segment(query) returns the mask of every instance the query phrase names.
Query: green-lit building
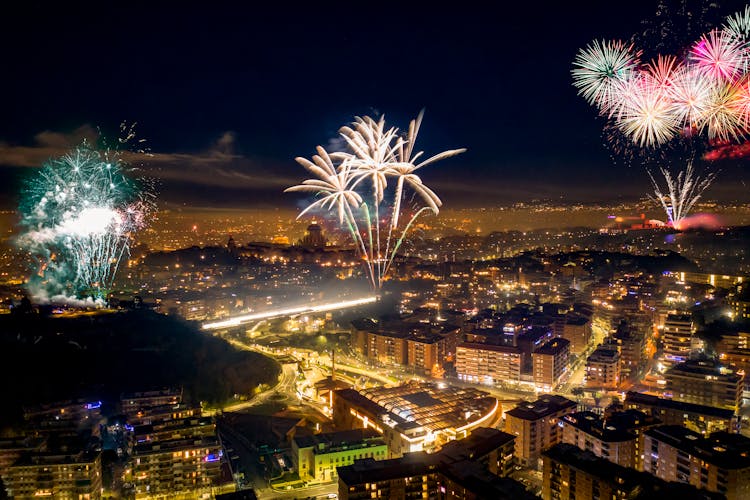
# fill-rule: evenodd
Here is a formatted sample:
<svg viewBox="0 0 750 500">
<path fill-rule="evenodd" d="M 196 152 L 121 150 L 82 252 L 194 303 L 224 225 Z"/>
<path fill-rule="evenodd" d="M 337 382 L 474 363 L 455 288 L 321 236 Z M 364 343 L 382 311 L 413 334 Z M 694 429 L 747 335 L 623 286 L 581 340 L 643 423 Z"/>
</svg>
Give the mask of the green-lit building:
<svg viewBox="0 0 750 500">
<path fill-rule="evenodd" d="M 336 468 L 353 464 L 355 460 L 369 458 L 376 460 L 386 459 L 388 451 L 387 446 L 381 435 L 373 429 L 367 428 L 307 436 L 295 437 L 292 442 L 292 457 L 295 462 L 295 466 L 301 479 L 308 482 L 328 482 L 337 480 Z"/>
</svg>

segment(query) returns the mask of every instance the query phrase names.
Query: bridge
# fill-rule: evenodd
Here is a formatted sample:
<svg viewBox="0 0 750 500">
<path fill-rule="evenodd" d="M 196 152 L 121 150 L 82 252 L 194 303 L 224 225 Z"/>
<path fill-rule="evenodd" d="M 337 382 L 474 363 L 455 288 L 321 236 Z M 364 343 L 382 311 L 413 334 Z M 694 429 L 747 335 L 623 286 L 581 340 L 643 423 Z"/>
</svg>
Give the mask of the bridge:
<svg viewBox="0 0 750 500">
<path fill-rule="evenodd" d="M 203 323 L 202 330 L 211 330 L 235 327 L 250 322 L 286 316 L 294 316 L 299 314 L 324 312 L 349 308 L 375 303 L 378 299 L 378 296 L 374 295 L 357 299 L 319 304 L 310 304 L 298 307 L 288 308 L 274 309 L 262 312 L 242 315 L 215 322 Z"/>
</svg>

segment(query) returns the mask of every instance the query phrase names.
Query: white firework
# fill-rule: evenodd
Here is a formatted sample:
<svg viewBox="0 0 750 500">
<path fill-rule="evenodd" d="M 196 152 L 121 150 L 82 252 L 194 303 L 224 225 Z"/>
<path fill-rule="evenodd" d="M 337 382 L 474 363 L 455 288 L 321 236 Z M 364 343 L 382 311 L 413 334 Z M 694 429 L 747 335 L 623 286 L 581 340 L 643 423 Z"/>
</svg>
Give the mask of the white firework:
<svg viewBox="0 0 750 500">
<path fill-rule="evenodd" d="M 573 84 L 584 98 L 591 104 L 598 106 L 603 113 L 608 113 L 619 92 L 622 84 L 630 80 L 637 68 L 639 61 L 640 52 L 634 52 L 632 45 L 628 45 L 621 41 L 601 41 L 595 40 L 585 48 L 580 50 L 576 56 L 573 64 L 575 68 L 571 71 L 573 78 Z"/>
<path fill-rule="evenodd" d="M 699 200 L 704 192 L 711 184 L 716 176 L 713 172 L 703 178 L 695 175 L 692 161 L 689 161 L 685 170 L 674 176 L 665 168 L 660 169 L 666 184 L 666 190 L 662 190 L 652 174 L 648 172 L 654 188 L 654 194 L 648 197 L 658 203 L 664 210 L 671 225 L 679 230 L 682 221 L 686 218 L 693 207 Z"/>
</svg>

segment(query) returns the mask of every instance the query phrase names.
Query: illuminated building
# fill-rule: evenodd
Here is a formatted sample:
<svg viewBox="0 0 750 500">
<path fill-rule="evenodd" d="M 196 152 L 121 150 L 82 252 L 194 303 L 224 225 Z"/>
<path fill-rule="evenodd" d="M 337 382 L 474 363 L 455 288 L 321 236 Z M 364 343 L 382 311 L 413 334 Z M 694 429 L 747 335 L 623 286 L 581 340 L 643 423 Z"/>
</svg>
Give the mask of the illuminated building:
<svg viewBox="0 0 750 500">
<path fill-rule="evenodd" d="M 571 314 L 566 317 L 563 328 L 562 337 L 566 339 L 570 342 L 570 352 L 577 355 L 581 354 L 587 348 L 592 336 L 592 327 L 590 319 L 580 315 Z"/>
<path fill-rule="evenodd" d="M 192 417 L 184 419 L 157 422 L 136 427 L 134 431 L 134 444 L 132 458 L 132 472 L 136 498 L 147 498 L 168 495 L 174 497 L 192 498 L 205 494 L 234 491 L 234 483 L 223 458 L 222 446 L 216 434 L 216 426 L 209 417 Z"/>
<path fill-rule="evenodd" d="M 601 344 L 597 348 L 586 360 L 586 387 L 610 389 L 615 389 L 619 386 L 620 380 L 620 355 L 616 345 L 610 344 Z"/>
<path fill-rule="evenodd" d="M 510 471 L 512 462 L 513 436 L 494 429 L 476 428 L 468 438 L 451 442 L 435 455 L 422 452 L 407 453 L 403 457 L 382 461 L 358 460 L 353 464 L 339 469 L 339 498 L 345 500 L 380 498 L 411 498 L 464 499 L 512 498 L 520 500 L 536 498 L 526 491 L 523 485 L 503 475 L 504 471 Z"/>
<path fill-rule="evenodd" d="M 680 272 L 675 275 L 681 282 L 690 283 L 707 284 L 716 287 L 727 289 L 739 284 L 742 284 L 746 277 L 740 276 L 723 275 L 691 272 Z"/>
<path fill-rule="evenodd" d="M 68 452 L 46 453 L 34 453 L 22 456 L 15 464 L 8 468 L 4 479 L 10 498 L 37 498 L 41 497 L 77 499 L 84 500 L 94 500 L 102 498 L 102 483 L 101 456 L 99 452 L 93 453 L 79 451 L 75 453 Z"/>
<path fill-rule="evenodd" d="M 533 375 L 534 382 L 537 389 L 543 392 L 551 392 L 558 384 L 562 376 L 567 370 L 570 342 L 563 338 L 556 338 L 547 342 L 532 353 Z"/>
<path fill-rule="evenodd" d="M 4 477 L 8 468 L 14 464 L 21 456 L 27 453 L 39 453 L 46 449 L 46 443 L 47 439 L 44 437 L 26 437 L 14 439 L 13 438 L 5 439 L 0 439 L 0 479 Z"/>
<path fill-rule="evenodd" d="M 750 498 L 750 439 L 741 435 L 722 432 L 717 432 L 706 437 L 680 426 L 668 425 L 648 430 L 644 434 L 644 471 L 664 480 L 690 484 L 698 488 L 723 494 L 729 500 L 737 500 Z"/>
<path fill-rule="evenodd" d="M 659 424 L 660 421 L 638 410 L 630 410 L 614 413 L 606 417 L 601 416 L 588 411 L 578 412 L 565 415 L 562 419 L 563 427 L 562 442 L 574 445 L 584 450 L 591 451 L 596 456 L 625 467 L 639 468 L 640 458 L 642 452 L 640 443 L 642 431 Z"/>
<path fill-rule="evenodd" d="M 662 363 L 667 366 L 672 366 L 687 360 L 692 349 L 693 325 L 691 316 L 688 314 L 668 314 L 665 321 L 662 334 L 663 348 Z"/>
<path fill-rule="evenodd" d="M 522 465 L 530 467 L 537 467 L 542 452 L 560 442 L 562 438 L 562 417 L 576 410 L 576 403 L 561 396 L 555 395 L 545 395 L 533 402 L 523 402 L 505 413 L 505 432 L 516 436 L 515 449 L 516 458 Z"/>
<path fill-rule="evenodd" d="M 637 380 L 646 364 L 646 356 L 644 351 L 646 347 L 645 338 L 643 331 L 623 320 L 618 326 L 613 336 L 613 341 L 617 344 L 620 356 L 620 376 L 621 380 Z"/>
<path fill-rule="evenodd" d="M 370 360 L 382 364 L 394 364 L 408 366 L 421 374 L 439 376 L 446 358 L 455 353 L 459 328 L 452 325 L 433 326 L 428 324 L 414 324 L 403 322 L 388 325 L 387 329 L 382 327 L 377 321 L 367 318 L 352 321 L 351 347 Z"/>
<path fill-rule="evenodd" d="M 736 373 L 732 370 L 723 366 L 717 361 L 706 359 L 697 359 L 683 362 L 670 368 L 665 374 L 666 384 L 665 394 L 671 395 L 674 400 L 728 409 L 738 412 L 742 402 L 744 375 Z"/>
<path fill-rule="evenodd" d="M 750 286 L 746 284 L 737 286 L 734 292 L 727 297 L 726 301 L 731 310 L 732 318 L 738 322 L 745 322 L 750 320 Z"/>
<path fill-rule="evenodd" d="M 480 464 L 491 473 L 498 476 L 506 476 L 512 472 L 514 463 L 515 436 L 493 428 L 481 427 L 474 429 L 468 437 L 447 443 L 439 452 L 442 457 L 457 462 L 463 460 L 471 460 Z"/>
<path fill-rule="evenodd" d="M 456 359 L 455 366 L 458 378 L 463 381 L 492 385 L 500 382 L 511 381 L 519 381 L 521 374 L 521 352 L 519 348 L 511 346 L 498 346 L 494 345 L 464 342 L 459 344 L 456 350 Z"/>
<path fill-rule="evenodd" d="M 352 464 L 357 459 L 372 458 L 376 460 L 386 459 L 387 453 L 387 447 L 380 433 L 371 428 L 366 428 L 338 432 L 298 437 L 293 438 L 291 452 L 295 467 L 301 479 L 307 482 L 325 482 L 337 480 L 336 468 Z"/>
<path fill-rule="evenodd" d="M 403 457 L 377 462 L 371 459 L 367 460 L 357 460 L 354 464 L 338 469 L 339 487 L 338 499 L 343 500 L 354 500 L 376 498 L 414 498 L 435 497 L 438 490 L 438 462 L 437 457 L 428 455 L 422 452 L 408 454 Z"/>
<path fill-rule="evenodd" d="M 521 370 L 522 374 L 529 374 L 533 380 L 533 360 L 532 353 L 541 347 L 548 341 L 554 339 L 552 329 L 543 327 L 533 327 L 526 330 L 516 338 L 516 342 L 522 353 L 522 361 Z"/>
<path fill-rule="evenodd" d="M 396 387 L 379 387 L 357 391 L 353 389 L 335 390 L 333 401 L 333 419 L 336 429 L 372 428 L 382 434 L 388 447 L 389 457 L 399 457 L 408 452 L 425 450 L 433 452 L 449 441 L 465 437 L 474 428 L 491 422 L 497 417 L 498 401 L 485 392 L 470 388 L 461 388 L 429 383 L 410 382 Z"/>
<path fill-rule="evenodd" d="M 725 409 L 673 400 L 636 392 L 628 391 L 623 405 L 627 409 L 635 409 L 645 412 L 658 419 L 665 425 L 680 425 L 699 433 L 704 434 L 719 431 L 732 431 L 736 430 L 734 411 L 730 409 Z"/>
<path fill-rule="evenodd" d="M 327 241 L 322 232 L 322 228 L 315 222 L 314 222 L 308 226 L 305 234 L 299 243 L 299 246 L 311 248 L 317 248 L 326 247 Z"/>
<path fill-rule="evenodd" d="M 182 388 L 178 389 L 168 389 L 138 392 L 122 394 L 120 402 L 121 410 L 127 417 L 131 417 L 154 407 L 169 405 L 175 405 L 182 402 Z"/>
<path fill-rule="evenodd" d="M 547 500 L 557 499 L 578 500 L 603 499 L 621 500 L 637 498 L 680 498 L 686 500 L 719 500 L 722 496 L 704 491 L 699 491 L 691 486 L 667 482 L 641 471 L 615 464 L 570 444 L 561 443 L 543 453 L 543 476 L 542 499 Z"/>
<path fill-rule="evenodd" d="M 24 409 L 24 419 L 38 433 L 45 434 L 67 429 L 86 428 L 90 429 L 94 435 L 98 435 L 101 416 L 101 401 L 75 400 L 38 405 Z"/>
</svg>

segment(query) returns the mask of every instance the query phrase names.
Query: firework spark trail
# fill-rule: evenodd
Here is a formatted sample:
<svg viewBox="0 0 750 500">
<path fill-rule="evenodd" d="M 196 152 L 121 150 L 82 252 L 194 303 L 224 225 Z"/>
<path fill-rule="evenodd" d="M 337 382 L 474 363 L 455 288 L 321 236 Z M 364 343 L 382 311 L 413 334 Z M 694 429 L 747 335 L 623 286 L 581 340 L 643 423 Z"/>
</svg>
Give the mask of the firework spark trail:
<svg viewBox="0 0 750 500">
<path fill-rule="evenodd" d="M 750 5 L 745 10 L 727 18 L 724 26 L 704 34 L 691 47 L 683 61 L 671 56 L 659 55 L 655 60 L 645 65 L 639 63 L 640 52 L 620 41 L 595 41 L 579 51 L 573 62 L 572 77 L 579 94 L 593 106 L 633 143 L 642 148 L 655 148 L 665 145 L 677 137 L 705 133 L 709 140 L 741 141 L 750 135 Z"/>
<path fill-rule="evenodd" d="M 634 73 L 639 63 L 640 51 L 634 52 L 632 46 L 620 41 L 601 41 L 595 40 L 577 54 L 574 63 L 576 67 L 572 72 L 575 87 L 579 89 L 579 93 L 591 104 L 599 106 L 603 111 L 607 111 L 614 100 L 620 86 L 629 80 Z"/>
<path fill-rule="evenodd" d="M 408 133 L 402 137 L 396 127 L 387 128 L 384 117 L 378 120 L 368 117 L 356 117 L 353 123 L 340 129 L 340 134 L 348 147 L 348 151 L 339 151 L 329 154 L 320 146 L 312 161 L 297 157 L 297 162 L 317 177 L 285 190 L 293 192 L 312 192 L 321 197 L 310 204 L 299 214 L 298 218 L 311 211 L 320 209 L 337 213 L 339 224 L 348 230 L 364 262 L 370 280 L 376 290 L 381 287 L 404 240 L 417 218 L 428 210 L 437 214 L 442 203 L 436 193 L 424 184 L 415 171 L 434 162 L 462 153 L 465 149 L 448 150 L 417 163 L 423 152 L 413 152 L 423 116 L 421 112 L 416 119 L 411 121 Z M 420 208 L 403 224 L 402 199 L 407 186 L 427 205 Z M 386 204 L 392 199 L 387 195 L 388 177 L 396 177 L 392 206 Z"/>
<path fill-rule="evenodd" d="M 716 175 L 712 173 L 703 178 L 695 175 L 692 161 L 688 161 L 686 170 L 679 172 L 675 178 L 665 167 L 660 169 L 666 184 L 666 191 L 662 189 L 650 171 L 648 172 L 653 185 L 654 194 L 648 197 L 662 206 L 667 216 L 669 222 L 675 229 L 680 229 L 681 223 L 688 215 L 690 211 L 700 198 L 702 194 L 711 184 Z"/>
<path fill-rule="evenodd" d="M 149 204 L 142 198 L 134 183 L 123 175 L 122 166 L 115 154 L 111 156 L 92 149 L 85 142 L 65 156 L 46 162 L 39 173 L 27 183 L 21 213 L 21 223 L 25 230 L 17 242 L 27 248 L 40 263 L 40 271 L 29 282 L 30 291 L 38 298 L 61 296 L 80 298 L 91 296 L 98 300 L 104 300 L 122 258 L 128 254 L 132 233 L 144 226 Z"/>
</svg>

